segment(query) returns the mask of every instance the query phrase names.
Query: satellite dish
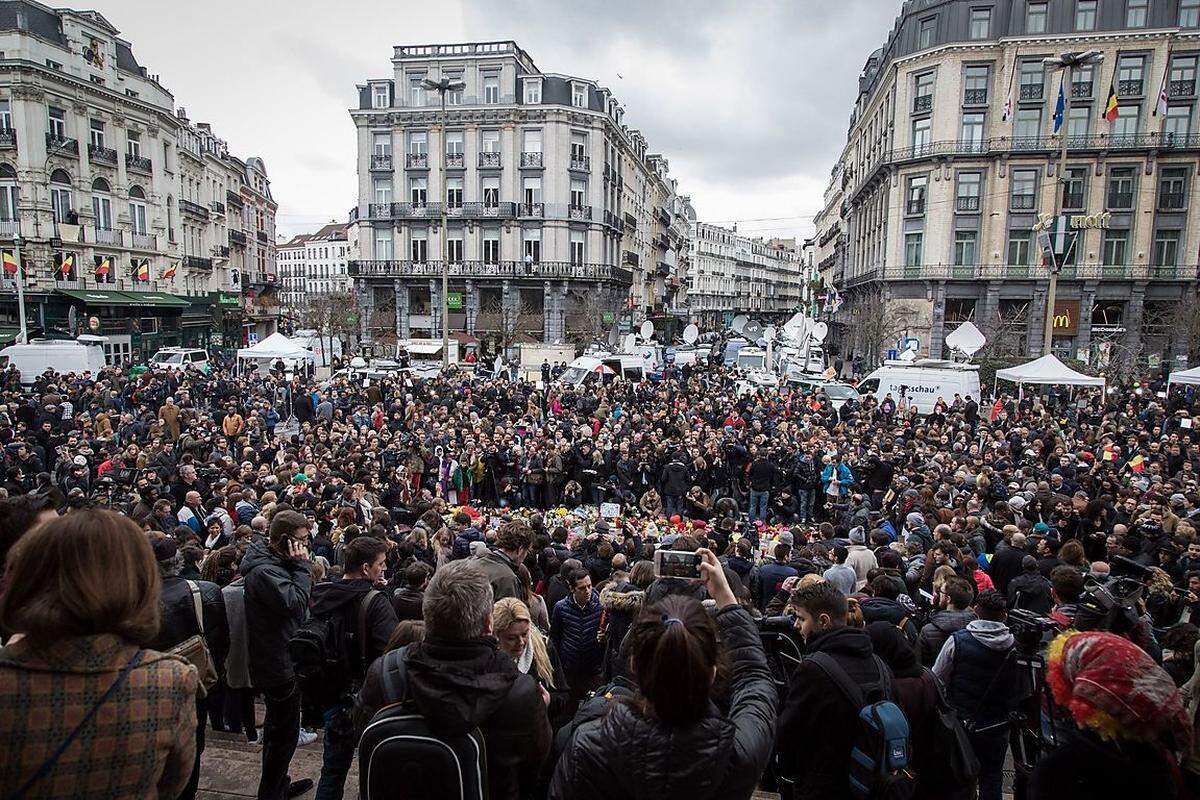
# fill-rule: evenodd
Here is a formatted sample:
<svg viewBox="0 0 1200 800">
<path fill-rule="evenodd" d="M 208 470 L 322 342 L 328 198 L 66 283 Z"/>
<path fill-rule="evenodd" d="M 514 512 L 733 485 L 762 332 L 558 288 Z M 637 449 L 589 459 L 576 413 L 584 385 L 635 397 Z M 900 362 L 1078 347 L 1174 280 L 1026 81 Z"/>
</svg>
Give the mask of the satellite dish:
<svg viewBox="0 0 1200 800">
<path fill-rule="evenodd" d="M 909 349 L 899 354 L 899 360 L 905 362 L 910 362 L 915 361 L 916 357 L 916 350 Z"/>
<path fill-rule="evenodd" d="M 986 342 L 986 338 L 972 322 L 966 321 L 945 337 L 945 343 L 951 350 L 965 355 L 968 359 L 981 349 Z"/>
<path fill-rule="evenodd" d="M 764 329 L 762 338 L 768 342 L 773 342 L 776 338 L 777 333 L 776 329 L 773 325 L 769 325 Z"/>
<path fill-rule="evenodd" d="M 361 369 L 366 368 L 367 362 L 361 357 L 356 356 L 352 359 L 350 363 L 350 367 L 354 369 Z"/>
<path fill-rule="evenodd" d="M 686 344 L 691 345 L 695 343 L 699 336 L 699 328 L 694 324 L 688 324 L 685 328 L 682 334 L 682 339 Z"/>
<path fill-rule="evenodd" d="M 622 341 L 622 353 L 634 353 L 637 346 L 636 335 L 632 333 L 625 335 Z"/>
<path fill-rule="evenodd" d="M 741 332 L 749 341 L 756 341 L 762 336 L 763 330 L 761 324 L 754 322 L 748 322 L 743 328 Z"/>
<path fill-rule="evenodd" d="M 729 328 L 738 334 L 743 334 L 745 329 L 749 322 L 747 315 L 737 315 L 731 320 Z"/>
<path fill-rule="evenodd" d="M 815 342 L 819 344 L 822 343 L 828 334 L 828 325 L 824 322 L 818 322 L 811 328 L 810 335 Z"/>
<path fill-rule="evenodd" d="M 654 327 L 652 321 L 646 320 L 641 325 L 639 330 L 640 336 L 644 339 L 651 339 L 654 334 Z"/>
</svg>

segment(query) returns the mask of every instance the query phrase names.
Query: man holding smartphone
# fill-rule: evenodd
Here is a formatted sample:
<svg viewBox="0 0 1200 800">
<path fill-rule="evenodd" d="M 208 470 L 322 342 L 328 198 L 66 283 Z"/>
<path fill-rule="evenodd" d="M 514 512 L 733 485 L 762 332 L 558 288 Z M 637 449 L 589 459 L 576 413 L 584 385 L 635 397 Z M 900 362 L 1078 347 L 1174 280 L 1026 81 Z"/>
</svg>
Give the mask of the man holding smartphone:
<svg viewBox="0 0 1200 800">
<path fill-rule="evenodd" d="M 288 769 L 297 745 L 300 722 L 300 693 L 286 645 L 306 617 L 311 593 L 311 564 L 308 547 L 311 522 L 298 512 L 288 509 L 277 512 L 270 522 L 269 541 L 253 540 L 239 568 L 245 582 L 245 612 L 248 635 L 250 675 L 253 685 L 263 693 L 266 710 L 264 725 L 262 773 L 257 796 L 261 800 L 280 800 L 300 794 L 313 787 L 310 779 L 290 783 Z"/>
</svg>

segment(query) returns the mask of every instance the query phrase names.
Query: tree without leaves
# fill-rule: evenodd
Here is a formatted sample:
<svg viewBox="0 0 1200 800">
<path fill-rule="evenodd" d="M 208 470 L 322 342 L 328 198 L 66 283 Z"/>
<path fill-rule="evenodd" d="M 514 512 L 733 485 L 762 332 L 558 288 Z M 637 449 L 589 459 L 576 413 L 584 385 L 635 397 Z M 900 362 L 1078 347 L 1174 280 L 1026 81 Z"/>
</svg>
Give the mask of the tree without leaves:
<svg viewBox="0 0 1200 800">
<path fill-rule="evenodd" d="M 529 336 L 540 342 L 543 336 L 544 315 L 542 309 L 523 300 L 519 301 L 515 312 L 507 312 L 499 298 L 488 303 L 479 310 L 481 314 L 490 315 L 500 323 L 498 333 L 502 349 L 507 350 L 514 345 L 521 336 Z"/>
<path fill-rule="evenodd" d="M 887 349 L 900 334 L 914 327 L 917 320 L 917 313 L 912 309 L 888 300 L 882 287 L 871 287 L 859 295 L 849 312 L 849 327 L 856 352 L 863 354 L 868 368 L 879 365 Z"/>
</svg>

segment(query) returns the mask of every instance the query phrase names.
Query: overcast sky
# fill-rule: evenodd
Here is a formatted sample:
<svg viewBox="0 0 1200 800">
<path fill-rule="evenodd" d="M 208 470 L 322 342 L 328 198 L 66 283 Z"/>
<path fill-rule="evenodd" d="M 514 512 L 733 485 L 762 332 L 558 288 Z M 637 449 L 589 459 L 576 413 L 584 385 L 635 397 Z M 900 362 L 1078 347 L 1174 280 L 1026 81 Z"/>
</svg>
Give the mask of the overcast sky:
<svg viewBox="0 0 1200 800">
<path fill-rule="evenodd" d="M 625 122 L 644 131 L 651 151 L 663 153 L 702 221 L 739 225 L 739 231 L 762 236 L 808 236 L 834 161 L 842 147 L 857 78 L 867 55 L 885 41 L 901 0 L 797 0 L 777 2 L 746 0 L 441 0 L 437 2 L 362 0 L 337 4 L 307 0 L 212 0 L 202 3 L 97 0 L 94 6 L 131 42 L 138 61 L 159 77 L 193 121 L 208 121 L 238 156 L 258 155 L 265 160 L 279 207 L 278 231 L 290 235 L 345 216 L 355 202 L 355 136 L 347 110 L 356 103 L 355 84 L 391 75 L 392 45 L 515 39 L 542 70 L 593 79 L 611 88 L 626 108 Z"/>
</svg>

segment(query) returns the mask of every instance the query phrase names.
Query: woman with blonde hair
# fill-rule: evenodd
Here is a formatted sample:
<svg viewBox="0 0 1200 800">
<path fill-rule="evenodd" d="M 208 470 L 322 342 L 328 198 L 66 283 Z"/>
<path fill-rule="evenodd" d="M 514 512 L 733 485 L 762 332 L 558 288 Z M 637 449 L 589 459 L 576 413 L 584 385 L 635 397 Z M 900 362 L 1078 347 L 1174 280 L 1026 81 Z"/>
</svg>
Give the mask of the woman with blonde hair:
<svg viewBox="0 0 1200 800">
<path fill-rule="evenodd" d="M 493 631 L 501 649 L 513 657 L 520 671 L 537 679 L 550 695 L 549 714 L 552 726 L 556 727 L 569 701 L 569 690 L 556 652 L 552 644 L 533 623 L 529 609 L 520 599 L 509 597 L 495 602 L 493 613 Z"/>
</svg>

